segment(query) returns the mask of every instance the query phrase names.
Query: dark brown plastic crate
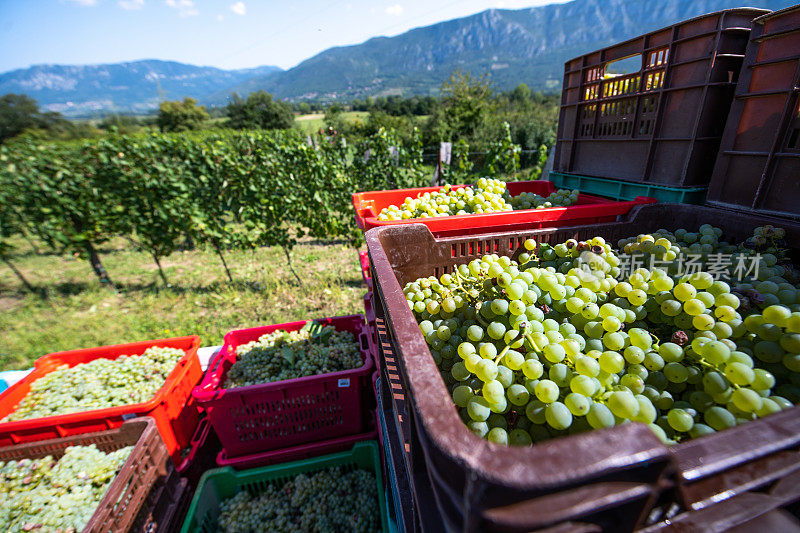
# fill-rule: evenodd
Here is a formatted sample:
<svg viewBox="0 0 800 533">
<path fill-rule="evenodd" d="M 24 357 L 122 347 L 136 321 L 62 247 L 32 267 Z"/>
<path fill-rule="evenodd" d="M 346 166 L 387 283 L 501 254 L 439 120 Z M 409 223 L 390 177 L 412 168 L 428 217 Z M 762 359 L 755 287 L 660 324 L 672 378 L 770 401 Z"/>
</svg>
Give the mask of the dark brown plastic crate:
<svg viewBox="0 0 800 533">
<path fill-rule="evenodd" d="M 707 196 L 708 203 L 753 212 L 760 212 L 800 218 L 800 101 L 797 96 L 800 91 L 800 5 L 756 18 L 746 55 Z"/>
<path fill-rule="evenodd" d="M 116 429 L 43 441 L 20 444 L 0 449 L 0 461 L 41 458 L 49 455 L 60 459 L 67 447 L 94 445 L 100 450 L 107 453 L 129 446 L 135 447 L 115 478 L 83 531 L 92 532 L 162 531 L 161 527 L 154 530 L 152 521 L 148 518 L 152 513 L 148 507 L 157 505 L 160 500 L 151 493 L 166 482 L 173 469 L 169 454 L 158 432 L 155 421 L 147 416 L 128 421 Z"/>
<path fill-rule="evenodd" d="M 369 230 L 366 236 L 374 276 L 376 316 L 388 324 L 380 342 L 390 345 L 397 356 L 401 391 L 406 403 L 404 417 L 412 432 L 410 457 L 423 456 L 442 518 L 448 529 L 522 531 L 553 526 L 563 523 L 579 523 L 588 528 L 630 529 L 645 525 L 650 514 L 659 520 L 664 516 L 656 506 L 692 512 L 734 495 L 767 488 L 800 468 L 800 409 L 796 408 L 736 428 L 667 448 L 644 425 L 632 424 L 556 439 L 525 449 L 499 447 L 472 434 L 461 421 L 401 289 L 404 284 L 422 276 L 439 275 L 486 253 L 515 255 L 527 238 L 550 243 L 601 236 L 610 241 L 660 229 L 695 228 L 706 223 L 721 227 L 729 240 L 745 240 L 758 225 L 773 224 L 787 229 L 786 241 L 800 244 L 800 226 L 768 217 L 755 217 L 707 207 L 679 204 L 657 204 L 638 207 L 619 222 L 558 229 L 546 229 L 464 237 L 434 238 L 422 224 Z"/>
<path fill-rule="evenodd" d="M 694 18 L 574 59 L 565 64 L 561 106 L 553 170 L 582 175 L 680 187 L 708 185 L 742 64 L 753 18 L 769 12 L 761 9 L 742 8 L 721 11 Z M 614 62 L 626 60 L 636 72 L 605 77 L 616 69 Z"/>
</svg>

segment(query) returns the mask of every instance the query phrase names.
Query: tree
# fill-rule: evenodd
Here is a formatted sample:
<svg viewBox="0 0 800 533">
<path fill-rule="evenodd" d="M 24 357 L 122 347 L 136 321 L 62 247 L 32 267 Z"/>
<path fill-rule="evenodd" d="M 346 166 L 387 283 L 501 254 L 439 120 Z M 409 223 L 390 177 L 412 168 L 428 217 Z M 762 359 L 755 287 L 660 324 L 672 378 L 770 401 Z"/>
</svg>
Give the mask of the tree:
<svg viewBox="0 0 800 533">
<path fill-rule="evenodd" d="M 232 97 L 232 101 L 227 105 L 227 114 L 229 118 L 229 126 L 236 129 L 263 129 L 267 130 L 278 129 L 288 129 L 294 124 L 294 116 L 288 103 L 273 99 L 271 94 L 262 90 L 250 94 L 245 101 L 235 93 Z"/>
<path fill-rule="evenodd" d="M 165 132 L 176 132 L 199 129 L 209 117 L 204 106 L 197 106 L 197 100 L 187 97 L 182 101 L 168 101 L 162 102 L 159 106 L 159 112 L 157 120 L 157 124 L 160 129 Z"/>
<path fill-rule="evenodd" d="M 477 78 L 457 70 L 443 84 L 441 90 L 443 97 L 440 105 L 435 109 L 427 127 L 428 131 L 426 136 L 429 142 L 454 141 L 464 139 L 472 145 L 482 147 L 489 141 L 490 135 L 494 133 L 493 124 L 497 122 L 492 113 L 495 107 L 493 90 L 485 77 Z"/>
<path fill-rule="evenodd" d="M 0 142 L 15 136 L 28 129 L 42 126 L 43 117 L 35 100 L 25 95 L 11 93 L 0 97 Z"/>
</svg>

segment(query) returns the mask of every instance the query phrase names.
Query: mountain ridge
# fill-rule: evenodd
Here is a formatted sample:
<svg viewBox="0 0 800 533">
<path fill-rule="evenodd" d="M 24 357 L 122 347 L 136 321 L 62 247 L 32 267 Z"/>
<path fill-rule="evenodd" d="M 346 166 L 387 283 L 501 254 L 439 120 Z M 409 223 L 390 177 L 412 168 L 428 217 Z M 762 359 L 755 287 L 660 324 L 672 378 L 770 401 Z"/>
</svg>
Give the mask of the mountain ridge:
<svg viewBox="0 0 800 533">
<path fill-rule="evenodd" d="M 395 37 L 377 36 L 359 44 L 329 48 L 284 71 L 275 67 L 229 70 L 156 60 L 88 66 L 36 66 L 0 74 L 0 93 L 23 92 L 38 100 L 43 108 L 70 114 L 110 111 L 145 112 L 156 107 L 160 99 L 179 99 L 190 95 L 207 105 L 224 105 L 233 91 L 243 95 L 262 88 L 282 99 L 341 101 L 357 98 L 395 94 L 436 94 L 444 81 L 456 69 L 487 76 L 497 89 L 508 90 L 522 82 L 537 90 L 554 91 L 560 88 L 564 62 L 574 57 L 702 14 L 740 6 L 741 0 L 574 0 L 570 2 L 516 10 L 490 9 L 468 16 L 412 29 Z M 794 0 L 743 0 L 752 7 L 776 10 L 791 5 Z M 82 69 L 96 69 L 88 74 Z"/>
</svg>

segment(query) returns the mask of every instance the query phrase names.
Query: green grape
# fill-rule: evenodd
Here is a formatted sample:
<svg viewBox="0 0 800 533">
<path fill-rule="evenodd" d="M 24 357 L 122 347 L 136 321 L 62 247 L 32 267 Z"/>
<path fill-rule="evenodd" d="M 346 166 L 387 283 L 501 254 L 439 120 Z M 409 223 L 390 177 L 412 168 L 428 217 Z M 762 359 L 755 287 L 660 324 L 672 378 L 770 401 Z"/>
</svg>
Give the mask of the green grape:
<svg viewBox="0 0 800 533">
<path fill-rule="evenodd" d="M 554 428 L 554 429 L 561 430 L 567 429 L 572 424 L 573 418 L 572 414 L 565 404 L 559 402 L 554 402 L 547 405 L 545 413 L 547 424 Z"/>
<path fill-rule="evenodd" d="M 534 359 L 527 359 L 522 365 L 521 369 L 525 377 L 532 380 L 539 379 L 543 375 L 544 369 L 543 365 L 538 361 Z"/>
<path fill-rule="evenodd" d="M 528 391 L 524 385 L 518 384 L 512 384 L 507 390 L 506 392 L 508 400 L 514 405 L 518 406 L 527 405 L 530 395 Z"/>
<path fill-rule="evenodd" d="M 733 384 L 742 386 L 751 384 L 755 379 L 755 372 L 749 367 L 744 364 L 737 362 L 732 362 L 725 365 L 724 372 L 725 377 Z"/>
<path fill-rule="evenodd" d="M 593 403 L 586 417 L 586 419 L 592 428 L 597 429 L 609 427 L 613 427 L 615 424 L 614 415 L 610 409 L 606 405 L 598 403 Z"/>
<path fill-rule="evenodd" d="M 585 396 L 576 392 L 572 392 L 566 396 L 564 403 L 571 413 L 575 416 L 583 416 L 588 413 L 591 405 L 591 400 Z"/>
<path fill-rule="evenodd" d="M 458 385 L 453 391 L 453 395 L 454 403 L 460 407 L 466 407 L 471 399 L 474 397 L 474 393 L 470 387 L 462 385 Z"/>
<path fill-rule="evenodd" d="M 639 409 L 639 405 L 634 395 L 626 391 L 615 391 L 608 398 L 607 404 L 613 414 L 621 418 L 630 419 L 637 415 Z"/>
<path fill-rule="evenodd" d="M 541 401 L 548 404 L 557 401 L 559 394 L 559 387 L 553 381 L 547 380 L 540 380 L 537 384 L 535 390 L 535 396 Z"/>
<path fill-rule="evenodd" d="M 502 402 L 505 394 L 505 390 L 502 384 L 496 380 L 490 380 L 492 381 L 485 382 L 482 389 L 482 393 L 485 399 L 491 404 L 498 404 Z"/>
<path fill-rule="evenodd" d="M 736 426 L 736 421 L 734 415 L 732 414 L 726 409 L 722 407 L 714 406 L 705 411 L 704 415 L 704 419 L 707 424 L 715 430 L 718 431 Z"/>
<path fill-rule="evenodd" d="M 763 398 L 751 389 L 744 388 L 734 389 L 731 398 L 733 404 L 739 409 L 747 413 L 754 412 L 762 408 Z"/>
<path fill-rule="evenodd" d="M 590 357 L 582 356 L 584 357 L 579 357 L 575 363 L 575 368 L 578 373 L 585 376 L 596 377 L 600 371 L 600 365 L 596 360 Z M 526 373 L 526 377 L 529 377 Z"/>
<path fill-rule="evenodd" d="M 683 432 L 687 432 L 691 430 L 694 424 L 694 421 L 691 415 L 682 409 L 672 408 L 667 414 L 667 419 L 670 426 L 676 431 Z"/>
<path fill-rule="evenodd" d="M 496 444 L 507 445 L 509 444 L 509 439 L 508 434 L 504 428 L 495 427 L 489 431 L 487 436 L 487 440 Z"/>
<path fill-rule="evenodd" d="M 508 435 L 508 441 L 511 446 L 528 446 L 532 444 L 532 439 L 529 433 L 523 429 L 515 429 L 510 431 Z"/>
<path fill-rule="evenodd" d="M 600 369 L 610 374 L 619 372 L 624 368 L 625 360 L 620 354 L 614 351 L 604 351 L 599 359 L 599 363 Z"/>
<path fill-rule="evenodd" d="M 689 373 L 688 368 L 678 362 L 670 362 L 665 365 L 663 372 L 668 381 L 675 383 L 682 383 L 688 380 Z"/>
</svg>

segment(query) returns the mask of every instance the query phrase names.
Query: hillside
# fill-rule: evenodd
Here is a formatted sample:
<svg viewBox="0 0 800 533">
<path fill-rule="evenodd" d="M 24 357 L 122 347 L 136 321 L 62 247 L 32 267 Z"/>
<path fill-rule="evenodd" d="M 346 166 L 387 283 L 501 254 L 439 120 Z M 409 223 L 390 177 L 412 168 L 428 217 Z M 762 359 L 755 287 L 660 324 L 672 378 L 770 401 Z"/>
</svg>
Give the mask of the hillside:
<svg viewBox="0 0 800 533">
<path fill-rule="evenodd" d="M 160 100 L 181 98 L 190 95 L 207 104 L 222 105 L 233 91 L 244 95 L 260 88 L 292 100 L 314 99 L 346 101 L 356 97 L 396 94 L 435 94 L 452 71 L 459 68 L 477 74 L 487 73 L 498 89 L 509 89 L 523 82 L 534 89 L 555 91 L 560 88 L 564 62 L 573 57 L 700 14 L 745 5 L 776 10 L 793 4 L 793 0 L 574 0 L 567 3 L 517 10 L 492 9 L 470 16 L 415 29 L 394 37 L 376 37 L 358 45 L 328 49 L 285 71 L 272 67 L 228 71 L 210 67 L 200 67 L 173 62 L 151 60 L 105 65 L 79 66 L 42 65 L 0 74 L 0 95 L 10 92 L 25 93 L 38 100 L 44 108 L 75 116 L 108 111 L 145 112 L 156 107 Z"/>
<path fill-rule="evenodd" d="M 99 65 L 68 66 L 60 65 L 40 65 L 0 74 L 0 94 L 13 93 L 24 93 L 34 98 L 47 110 L 60 112 L 68 116 L 79 116 L 111 111 L 126 112 L 149 112 L 158 105 L 159 101 L 181 99 L 189 95 L 200 100 L 209 95 L 255 77 L 265 80 L 282 70 L 271 66 L 229 71 L 211 67 L 201 67 L 168 61 L 143 60 L 133 62 Z"/>
<path fill-rule="evenodd" d="M 701 14 L 743 5 L 743 0 L 575 0 L 567 3 L 520 10 L 489 10 L 471 16 L 416 29 L 392 38 L 378 37 L 359 45 L 329 49 L 271 79 L 247 80 L 247 87 L 265 88 L 280 97 L 345 99 L 379 94 L 428 94 L 436 91 L 447 76 L 457 67 L 475 74 L 487 73 L 499 89 L 510 89 L 522 82 L 537 90 L 554 90 L 560 88 L 564 62 L 576 56 Z M 744 0 L 748 5 L 776 10 L 793 4 L 793 0 Z"/>
</svg>

